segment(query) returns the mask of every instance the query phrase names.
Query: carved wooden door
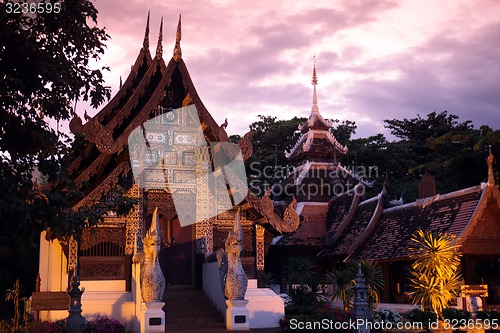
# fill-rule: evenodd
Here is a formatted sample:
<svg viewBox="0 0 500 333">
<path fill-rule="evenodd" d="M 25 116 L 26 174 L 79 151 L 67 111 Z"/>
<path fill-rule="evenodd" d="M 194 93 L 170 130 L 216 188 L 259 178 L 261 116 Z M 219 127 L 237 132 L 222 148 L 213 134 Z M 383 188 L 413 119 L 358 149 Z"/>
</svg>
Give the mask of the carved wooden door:
<svg viewBox="0 0 500 333">
<path fill-rule="evenodd" d="M 180 226 L 179 220 L 176 218 L 167 222 L 167 229 L 166 236 L 163 240 L 163 248 L 160 255 L 160 263 L 165 276 L 167 289 L 185 289 L 194 288 L 195 283 L 194 278 L 194 229 L 194 225 L 190 225 L 183 227 Z"/>
</svg>

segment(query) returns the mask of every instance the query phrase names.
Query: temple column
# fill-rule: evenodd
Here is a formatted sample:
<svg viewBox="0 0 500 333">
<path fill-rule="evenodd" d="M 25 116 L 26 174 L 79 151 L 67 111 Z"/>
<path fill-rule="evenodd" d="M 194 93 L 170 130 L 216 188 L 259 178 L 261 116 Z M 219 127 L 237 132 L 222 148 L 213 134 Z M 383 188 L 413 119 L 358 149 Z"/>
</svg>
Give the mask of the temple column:
<svg viewBox="0 0 500 333">
<path fill-rule="evenodd" d="M 214 199 L 210 191 L 209 184 L 209 177 L 212 176 L 209 149 L 208 145 L 203 147 L 198 147 L 195 149 L 196 153 L 196 221 L 195 225 L 196 247 L 196 253 L 199 254 L 211 253 L 213 250 L 213 226 L 214 216 L 213 211 L 215 204 L 213 201 Z"/>
<path fill-rule="evenodd" d="M 138 184 L 134 183 L 132 187 L 128 191 L 128 196 L 139 201 L 135 204 L 134 204 L 132 209 L 129 213 L 126 218 L 126 230 L 125 253 L 127 255 L 133 255 L 135 250 L 135 246 L 136 240 L 138 234 L 142 229 L 143 225 L 142 221 L 143 209 L 142 203 L 140 201 L 142 194 L 142 190 Z"/>
<path fill-rule="evenodd" d="M 129 197 L 139 200 L 133 206 L 132 210 L 129 213 L 126 218 L 125 248 L 126 262 L 126 270 L 125 274 L 126 280 L 126 290 L 131 291 L 132 289 L 132 257 L 136 250 L 136 242 L 139 232 L 142 231 L 143 223 L 143 206 L 141 200 L 143 191 L 137 183 L 134 183 L 128 191 Z"/>
<path fill-rule="evenodd" d="M 68 241 L 68 274 L 70 279 L 73 276 L 77 275 L 76 268 L 77 270 L 78 256 L 78 242 L 71 236 Z M 68 283 L 69 285 L 69 280 Z"/>
<path fill-rule="evenodd" d="M 257 275 L 256 273 L 257 280 L 259 285 L 262 284 L 262 279 L 264 272 L 265 249 L 264 242 L 264 234 L 265 230 L 261 225 L 257 224 L 255 225 L 256 239 L 256 261 Z"/>
</svg>

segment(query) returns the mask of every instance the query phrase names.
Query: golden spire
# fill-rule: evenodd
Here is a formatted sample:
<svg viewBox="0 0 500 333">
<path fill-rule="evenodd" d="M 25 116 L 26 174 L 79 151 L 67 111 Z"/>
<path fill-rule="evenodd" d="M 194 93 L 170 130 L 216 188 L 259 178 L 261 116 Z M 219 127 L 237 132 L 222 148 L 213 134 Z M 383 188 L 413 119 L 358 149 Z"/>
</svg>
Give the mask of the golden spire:
<svg viewBox="0 0 500 333">
<path fill-rule="evenodd" d="M 311 83 L 314 85 L 317 85 L 318 84 L 317 77 L 316 68 L 316 64 L 315 55 L 314 57 L 313 74 Z"/>
<path fill-rule="evenodd" d="M 312 112 L 319 112 L 319 109 L 317 105 L 317 99 L 316 86 L 318 83 L 316 71 L 316 64 L 315 55 L 314 57 L 313 74 L 311 83 L 314 87 L 313 90 L 313 101 Z"/>
<path fill-rule="evenodd" d="M 163 22 L 163 18 L 162 16 L 161 21 L 159 33 L 157 46 L 156 53 L 156 59 L 159 60 L 162 58 L 162 36 Z"/>
<path fill-rule="evenodd" d="M 489 147 L 489 155 L 487 159 L 488 171 L 488 186 L 495 186 L 494 172 L 493 169 L 494 155 L 492 154 L 491 147 Z"/>
<path fill-rule="evenodd" d="M 145 34 L 143 44 L 143 48 L 144 50 L 148 50 L 149 48 L 149 27 L 150 13 L 148 10 L 147 25 L 146 23 Z"/>
<path fill-rule="evenodd" d="M 178 23 L 176 35 L 176 41 L 175 46 L 173 52 L 173 59 L 175 62 L 179 62 L 182 58 L 182 53 L 180 45 L 181 37 L 181 14 L 179 14 L 179 18 Z"/>
</svg>

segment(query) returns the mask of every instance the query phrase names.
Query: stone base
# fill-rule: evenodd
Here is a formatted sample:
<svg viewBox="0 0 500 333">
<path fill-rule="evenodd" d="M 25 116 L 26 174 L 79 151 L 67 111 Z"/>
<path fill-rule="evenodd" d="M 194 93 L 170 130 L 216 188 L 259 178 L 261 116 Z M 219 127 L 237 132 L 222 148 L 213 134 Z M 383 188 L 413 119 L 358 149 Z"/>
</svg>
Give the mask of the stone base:
<svg viewBox="0 0 500 333">
<path fill-rule="evenodd" d="M 71 333 L 84 333 L 84 332 L 86 328 L 86 322 L 85 317 L 84 317 L 80 315 L 71 315 L 70 313 L 70 315 L 66 320 L 65 328 L 66 332 Z"/>
<path fill-rule="evenodd" d="M 249 302 L 246 300 L 226 300 L 227 309 L 226 312 L 226 326 L 227 330 L 241 331 L 244 330 L 248 331 L 250 327 L 249 322 L 249 312 L 246 306 Z"/>
<path fill-rule="evenodd" d="M 140 333 L 146 333 L 165 332 L 165 313 L 162 309 L 165 304 L 164 302 L 151 302 L 147 303 L 143 302 L 142 305 L 142 309 L 140 321 Z"/>
</svg>

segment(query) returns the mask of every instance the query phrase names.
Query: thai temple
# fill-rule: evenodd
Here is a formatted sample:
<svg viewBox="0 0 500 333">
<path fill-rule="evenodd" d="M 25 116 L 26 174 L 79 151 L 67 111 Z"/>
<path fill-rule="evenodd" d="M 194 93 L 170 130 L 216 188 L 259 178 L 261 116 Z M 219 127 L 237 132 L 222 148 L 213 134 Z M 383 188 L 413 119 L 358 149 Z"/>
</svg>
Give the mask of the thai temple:
<svg viewBox="0 0 500 333">
<path fill-rule="evenodd" d="M 73 203 L 73 209 L 90 208 L 115 199 L 118 184 L 138 201 L 128 215 L 120 217 L 110 211 L 96 228 L 85 229 L 81 240 L 55 238 L 48 230 L 41 235 L 39 292 L 64 292 L 73 276 L 78 275 L 85 290 L 82 297 L 83 316 L 105 315 L 125 321 L 130 329 L 138 327 L 140 295 L 137 272 L 132 258 L 142 249 L 142 240 L 153 226 L 161 235 L 159 261 L 165 280 L 164 296 L 167 332 L 179 330 L 202 332 L 206 330 L 225 332 L 228 324 L 223 320 L 225 304 L 219 305 L 214 291 L 219 281 L 218 270 L 210 268 L 209 256 L 223 248 L 236 218 L 243 235 L 239 259 L 248 279 L 247 294 L 250 328 L 276 327 L 284 312 L 282 299 L 263 285 L 264 272 L 273 272 L 280 282 L 286 279 L 285 258 L 299 255 L 313 258 L 321 272 L 353 259 L 373 260 L 382 264 L 385 280 L 382 302 L 409 302 L 403 270 L 409 259 L 408 243 L 412 234 L 419 229 L 450 233 L 457 236 L 462 248 L 462 270 L 465 284 L 488 284 L 491 300 L 500 303 L 500 276 L 482 275 L 493 262 L 500 259 L 500 193 L 493 174 L 493 154 L 487 159 L 488 181 L 477 186 L 446 194 L 437 193 L 431 175 L 422 179 L 420 197 L 417 201 L 397 205 L 388 201 L 386 185 L 376 197 L 367 198 L 364 191 L 371 183 L 342 165 L 342 158 L 349 148 L 337 140 L 331 129 L 333 123 L 322 116 L 318 104 L 316 66 L 313 70 L 313 99 L 309 118 L 298 128 L 301 134 L 294 147 L 285 154 L 294 170 L 260 199 L 249 191 L 242 193 L 227 185 L 229 177 L 233 185 L 237 180 L 225 169 L 215 168 L 216 155 L 230 141 L 225 129 L 227 124 L 218 125 L 200 99 L 183 58 L 181 47 L 181 21 L 179 17 L 173 52 L 167 56 L 163 51 L 163 21 L 160 26 L 155 53 L 150 53 L 149 14 L 144 39 L 130 73 L 115 96 L 93 117 L 85 116 L 84 122 L 76 113 L 69 126 L 80 144 L 67 171 L 85 196 Z M 238 143 L 239 158 L 246 160 L 253 154 L 249 131 Z M 208 314 L 203 323 L 181 321 L 183 308 Z M 41 310 L 41 318 L 53 320 L 67 316 L 67 311 Z M 133 133 L 139 129 L 147 148 L 135 144 Z M 135 173 L 136 168 L 141 171 L 139 179 Z M 198 223 L 182 223 L 188 219 Z"/>
</svg>

